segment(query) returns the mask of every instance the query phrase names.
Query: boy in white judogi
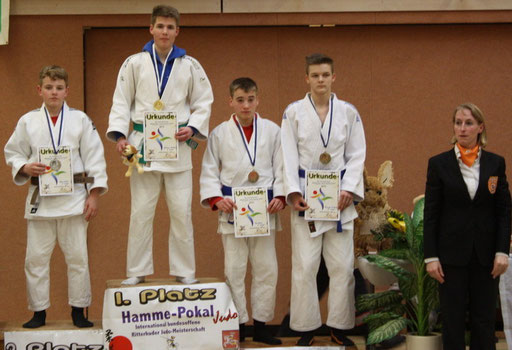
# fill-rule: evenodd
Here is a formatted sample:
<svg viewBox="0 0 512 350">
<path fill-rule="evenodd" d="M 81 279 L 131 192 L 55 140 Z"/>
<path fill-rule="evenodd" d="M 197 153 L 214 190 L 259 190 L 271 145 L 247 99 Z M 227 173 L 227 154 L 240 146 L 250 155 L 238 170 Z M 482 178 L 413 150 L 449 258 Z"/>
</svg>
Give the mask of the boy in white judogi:
<svg viewBox="0 0 512 350">
<path fill-rule="evenodd" d="M 83 308 L 88 307 L 91 301 L 91 292 L 87 248 L 87 222 L 97 214 L 99 196 L 107 191 L 107 176 L 102 143 L 94 125 L 85 113 L 71 108 L 64 102 L 68 92 L 68 75 L 63 68 L 56 66 L 47 66 L 40 71 L 38 91 L 43 100 L 43 106 L 22 116 L 4 149 L 7 164 L 12 167 L 13 180 L 19 186 L 31 182 L 26 200 L 25 215 L 28 224 L 25 266 L 29 309 L 35 312 L 33 318 L 22 326 L 26 328 L 36 328 L 45 325 L 46 314 L 45 310 L 50 306 L 49 291 L 49 264 L 54 245 L 58 241 L 68 266 L 68 293 L 69 303 L 72 307 L 72 317 L 74 325 L 81 328 L 94 326 L 84 316 Z M 51 183 L 69 183 L 67 195 L 40 196 L 39 179 L 41 175 L 47 175 Z M 51 155 L 49 163 L 44 163 L 38 157 L 42 149 L 46 149 L 46 153 Z M 71 163 L 72 173 L 67 171 Z M 46 189 L 52 186 L 42 185 Z"/>
<path fill-rule="evenodd" d="M 144 174 L 135 173 L 130 177 L 131 201 L 131 210 L 127 257 L 127 279 L 122 283 L 131 285 L 143 282 L 146 276 L 154 273 L 152 250 L 153 222 L 157 201 L 163 188 L 171 220 L 169 235 L 169 256 L 170 274 L 176 276 L 178 281 L 187 284 L 196 282 L 193 230 L 191 214 L 192 190 L 192 171 L 191 150 L 198 145 L 192 138 L 203 139 L 207 138 L 210 112 L 213 96 L 210 83 L 203 69 L 197 60 L 185 54 L 185 50 L 173 44 L 179 33 L 179 12 L 174 8 L 163 4 L 153 8 L 150 31 L 154 38 L 144 46 L 143 51 L 127 58 L 120 69 L 109 119 L 109 126 L 106 134 L 108 139 L 117 142 L 116 148 L 120 155 L 128 144 L 134 145 L 144 157 L 143 145 L 144 133 L 143 121 L 145 113 L 173 112 L 177 117 L 179 129 L 173 136 L 178 140 L 179 160 L 144 162 Z M 131 124 L 134 130 L 129 133 Z"/>
<path fill-rule="evenodd" d="M 241 342 L 245 337 L 245 324 L 249 319 L 246 306 L 245 293 L 245 278 L 248 257 L 252 267 L 251 301 L 254 324 L 254 335 L 253 340 L 275 345 L 282 344 L 280 340 L 273 337 L 264 324 L 273 319 L 276 294 L 277 274 L 277 262 L 275 248 L 275 230 L 279 224 L 276 212 L 284 208 L 284 196 L 282 184 L 282 157 L 280 149 L 280 129 L 276 124 L 259 116 L 256 111 L 259 102 L 256 82 L 249 78 L 240 78 L 233 81 L 230 86 L 230 104 L 234 111 L 229 120 L 222 123 L 211 132 L 203 159 L 200 181 L 201 205 L 219 211 L 219 219 L 218 232 L 222 234 L 222 239 L 225 255 L 225 274 L 227 282 L 230 287 L 239 316 Z M 256 187 L 266 187 L 269 195 L 269 203 L 267 211 L 271 214 L 270 223 L 270 236 L 234 238 L 233 211 L 236 206 L 231 196 L 233 187 Z"/>
<path fill-rule="evenodd" d="M 331 337 L 334 342 L 346 346 L 352 346 L 353 342 L 345 336 L 342 330 L 353 328 L 355 315 L 353 266 L 354 262 L 353 245 L 353 221 L 357 216 L 353 202 L 362 200 L 364 195 L 363 183 L 362 179 L 366 149 L 362 122 L 356 109 L 350 104 L 339 99 L 331 91 L 331 86 L 335 79 L 332 59 L 324 55 L 314 54 L 306 58 L 306 80 L 311 90 L 304 98 L 289 105 L 283 115 L 281 136 L 284 163 L 285 191 L 288 203 L 295 211 L 291 213 L 292 241 L 292 281 L 290 323 L 291 328 L 302 333 L 297 345 L 310 346 L 313 342 L 314 331 L 322 325 L 320 314 L 316 283 L 316 277 L 322 253 L 330 276 L 327 325 L 331 328 Z M 326 221 L 305 221 L 302 213 L 309 207 L 304 197 L 304 170 L 337 170 L 342 174 L 338 207 L 341 212 L 340 222 Z"/>
</svg>

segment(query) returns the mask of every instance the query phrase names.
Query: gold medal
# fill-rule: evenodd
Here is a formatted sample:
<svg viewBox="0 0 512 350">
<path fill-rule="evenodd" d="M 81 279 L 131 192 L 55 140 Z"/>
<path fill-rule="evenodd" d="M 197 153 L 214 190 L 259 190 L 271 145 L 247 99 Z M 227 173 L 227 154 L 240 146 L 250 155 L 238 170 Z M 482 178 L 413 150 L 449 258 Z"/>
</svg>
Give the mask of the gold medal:
<svg viewBox="0 0 512 350">
<path fill-rule="evenodd" d="M 328 164 L 331 160 L 331 155 L 329 153 L 325 152 L 320 155 L 319 159 L 322 164 Z"/>
<path fill-rule="evenodd" d="M 160 99 L 153 103 L 155 104 L 153 105 L 155 110 L 159 111 L 163 109 L 164 108 L 164 104 L 163 103 Z"/>
<path fill-rule="evenodd" d="M 259 178 L 259 173 L 254 170 L 252 171 L 248 174 L 248 178 L 249 182 L 253 183 L 257 182 Z"/>
<path fill-rule="evenodd" d="M 57 159 L 53 159 L 50 163 L 50 165 L 51 169 L 55 171 L 59 171 L 61 167 L 61 162 Z"/>
</svg>

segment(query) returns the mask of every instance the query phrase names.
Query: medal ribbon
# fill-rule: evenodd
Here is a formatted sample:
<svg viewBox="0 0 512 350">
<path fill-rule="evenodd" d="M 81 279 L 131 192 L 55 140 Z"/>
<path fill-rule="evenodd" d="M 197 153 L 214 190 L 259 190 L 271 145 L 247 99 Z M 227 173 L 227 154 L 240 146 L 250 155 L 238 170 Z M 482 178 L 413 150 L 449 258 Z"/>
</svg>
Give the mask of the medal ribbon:
<svg viewBox="0 0 512 350">
<path fill-rule="evenodd" d="M 331 130 L 332 125 L 333 109 L 333 97 L 331 94 L 330 103 L 330 116 L 328 134 L 327 141 L 325 141 L 322 133 L 322 129 L 320 130 L 320 134 L 323 145 L 325 149 L 326 149 L 330 140 Z M 316 111 L 316 108 L 312 100 L 311 95 L 308 95 L 310 101 L 315 111 Z"/>
<path fill-rule="evenodd" d="M 254 153 L 254 160 L 251 156 L 246 138 L 241 126 L 235 116 L 236 124 L 240 133 L 248 156 L 252 166 L 254 167 L 256 159 L 257 143 L 257 116 L 256 114 L 253 121 L 254 139 L 254 150 L 253 155 Z"/>
<path fill-rule="evenodd" d="M 63 122 L 64 114 L 63 110 L 64 104 L 61 109 L 61 116 L 59 132 L 57 147 L 55 144 L 52 128 L 50 124 L 50 118 L 45 105 L 44 109 L 48 125 L 48 128 L 50 133 L 53 149 L 55 154 L 59 153 L 58 152 L 57 150 L 61 143 L 62 130 L 63 126 Z"/>
<path fill-rule="evenodd" d="M 153 52 L 152 59 L 153 63 L 157 80 L 157 85 L 159 96 L 160 97 L 161 97 L 163 93 L 162 89 L 163 77 L 165 73 L 166 65 L 168 61 L 168 59 L 172 51 L 172 48 L 169 52 L 163 64 L 161 75 L 158 69 L 158 67 L 155 48 L 155 44 L 153 42 L 152 49 L 152 54 Z"/>
</svg>

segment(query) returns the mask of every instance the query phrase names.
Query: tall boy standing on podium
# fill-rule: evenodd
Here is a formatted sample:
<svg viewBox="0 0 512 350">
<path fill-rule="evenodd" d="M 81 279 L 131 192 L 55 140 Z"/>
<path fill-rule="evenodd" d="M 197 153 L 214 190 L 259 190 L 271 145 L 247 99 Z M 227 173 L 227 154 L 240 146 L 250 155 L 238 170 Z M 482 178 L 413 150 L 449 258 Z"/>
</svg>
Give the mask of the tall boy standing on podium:
<svg viewBox="0 0 512 350">
<path fill-rule="evenodd" d="M 153 220 L 160 191 L 164 189 L 170 217 L 169 246 L 169 256 L 170 274 L 176 276 L 178 281 L 187 284 L 196 282 L 193 231 L 191 215 L 192 187 L 192 172 L 191 151 L 198 144 L 190 138 L 206 139 L 208 132 L 208 125 L 213 95 L 209 81 L 203 69 L 197 60 L 185 54 L 185 50 L 173 44 L 179 33 L 179 13 L 174 7 L 159 5 L 153 9 L 150 29 L 153 39 L 144 46 L 143 51 L 127 58 L 120 69 L 109 119 L 108 138 L 116 143 L 116 149 L 120 154 L 128 144 L 134 145 L 144 155 L 143 147 L 144 131 L 143 123 L 145 113 L 172 111 L 178 118 L 179 130 L 174 136 L 178 141 L 179 160 L 145 162 L 143 174 L 134 173 L 130 178 L 131 198 L 131 210 L 127 258 L 127 279 L 122 283 L 131 285 L 143 282 L 146 276 L 154 273 L 152 251 L 153 229 Z M 130 125 L 134 127 L 128 138 Z"/>
<path fill-rule="evenodd" d="M 289 105 L 283 115 L 281 135 L 284 165 L 285 189 L 287 201 L 294 210 L 291 214 L 292 244 L 292 279 L 290 327 L 294 330 L 302 333 L 297 345 L 310 346 L 313 342 L 314 331 L 322 325 L 317 294 L 316 278 L 322 253 L 325 260 L 330 278 L 327 325 L 331 328 L 331 339 L 340 345 L 353 346 L 353 342 L 345 336 L 343 330 L 353 328 L 355 319 L 353 266 L 354 262 L 353 245 L 353 220 L 358 216 L 352 201 L 361 201 L 364 195 L 363 174 L 366 147 L 362 122 L 355 107 L 348 103 L 338 99 L 331 89 L 335 79 L 332 59 L 322 54 L 314 54 L 306 57 L 306 78 L 310 91 L 304 98 Z M 338 208 L 341 212 L 341 221 L 307 221 L 301 215 L 309 206 L 303 196 L 305 184 L 304 174 L 306 170 L 339 170 L 341 178 Z"/>
<path fill-rule="evenodd" d="M 212 131 L 203 159 L 200 181 L 201 204 L 214 210 L 219 210 L 219 218 L 218 231 L 222 236 L 225 257 L 224 262 L 226 280 L 230 288 L 239 316 L 241 342 L 245 337 L 245 323 L 249 320 L 245 296 L 245 277 L 248 258 L 252 265 L 251 301 L 254 324 L 254 333 L 253 340 L 273 345 L 281 344 L 280 340 L 271 335 L 264 323 L 274 319 L 274 311 L 278 270 L 275 248 L 275 229 L 279 225 L 276 213 L 284 208 L 284 197 L 282 179 L 282 157 L 280 147 L 280 129 L 276 124 L 259 116 L 256 111 L 259 102 L 257 85 L 251 78 L 238 78 L 230 84 L 230 105 L 234 111 L 229 120 L 222 123 Z M 232 198 L 233 187 L 265 187 L 269 200 L 267 211 L 270 215 L 270 236 L 236 238 L 234 234 L 233 213 L 236 206 Z"/>
<path fill-rule="evenodd" d="M 87 243 L 87 229 L 89 220 L 96 216 L 98 208 L 98 197 L 107 191 L 107 176 L 102 143 L 94 125 L 85 113 L 69 107 L 65 101 L 68 93 L 68 76 L 65 70 L 58 66 L 47 66 L 42 69 L 39 76 L 38 92 L 43 101 L 43 106 L 22 116 L 4 149 L 7 164 L 12 167 L 13 180 L 19 186 L 31 181 L 25 207 L 25 217 L 27 221 L 27 243 L 25 269 L 29 307 L 34 313 L 33 318 L 22 326 L 26 328 L 36 328 L 45 325 L 46 309 L 50 307 L 49 286 L 49 262 L 57 240 L 63 252 L 67 266 L 69 303 L 72 307 L 72 316 L 73 324 L 80 328 L 94 325 L 84 317 L 84 309 L 91 304 L 91 290 L 88 264 Z M 42 175 L 50 182 L 42 182 Z"/>
</svg>

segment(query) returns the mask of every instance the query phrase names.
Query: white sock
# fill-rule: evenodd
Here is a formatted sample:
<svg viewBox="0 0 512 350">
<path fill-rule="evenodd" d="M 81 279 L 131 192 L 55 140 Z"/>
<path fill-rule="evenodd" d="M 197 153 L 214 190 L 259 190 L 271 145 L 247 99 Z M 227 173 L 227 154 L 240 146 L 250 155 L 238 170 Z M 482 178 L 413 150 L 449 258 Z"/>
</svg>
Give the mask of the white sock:
<svg viewBox="0 0 512 350">
<path fill-rule="evenodd" d="M 196 278 L 192 277 L 185 277 L 177 276 L 176 279 L 177 282 L 185 284 L 194 284 L 199 282 Z"/>
<path fill-rule="evenodd" d="M 131 277 L 122 281 L 121 284 L 124 285 L 135 285 L 141 283 L 145 281 L 145 276 L 140 276 L 138 277 Z"/>
</svg>

